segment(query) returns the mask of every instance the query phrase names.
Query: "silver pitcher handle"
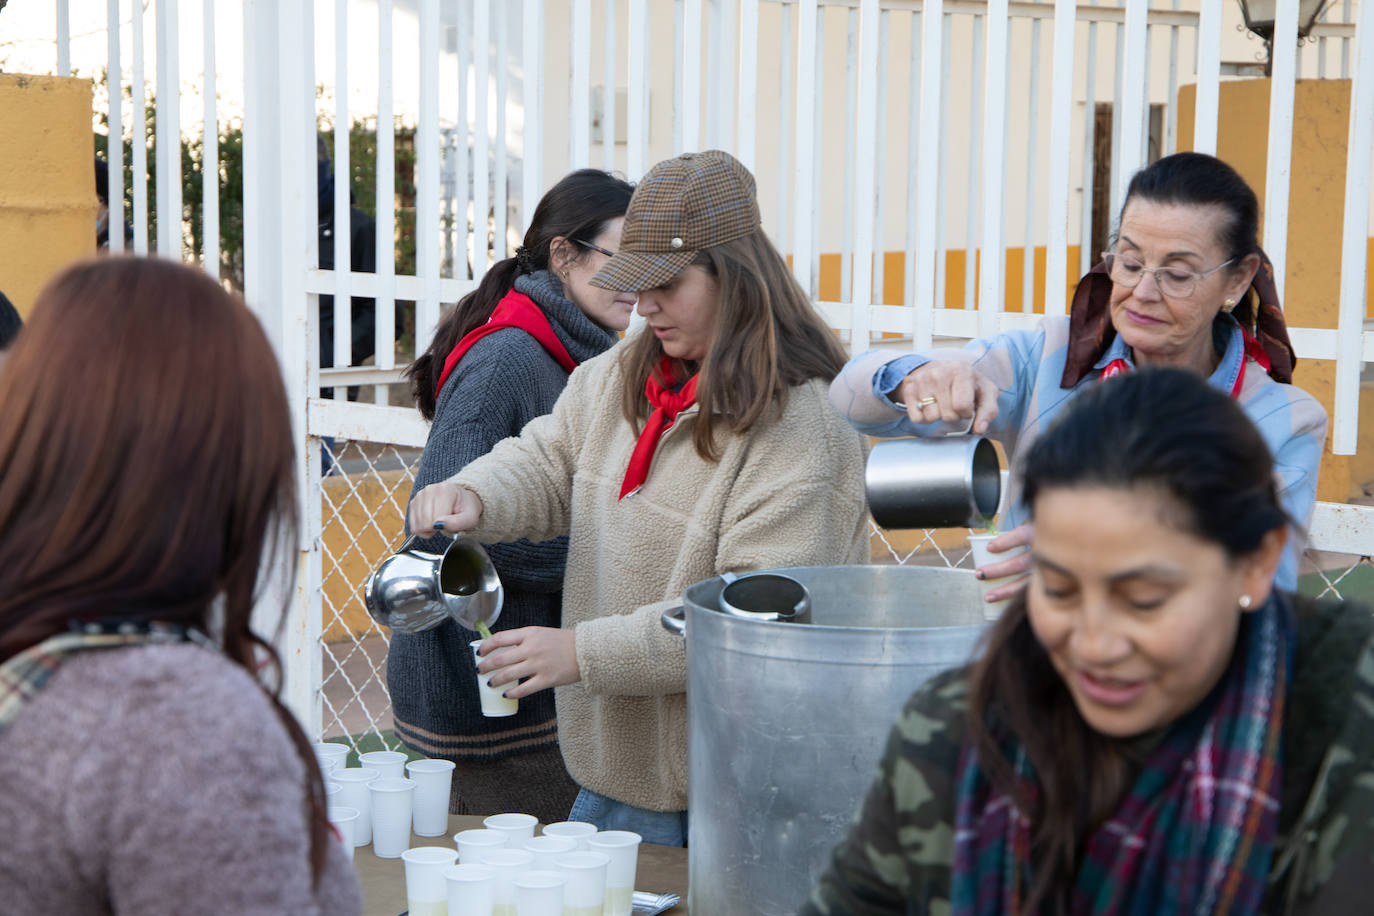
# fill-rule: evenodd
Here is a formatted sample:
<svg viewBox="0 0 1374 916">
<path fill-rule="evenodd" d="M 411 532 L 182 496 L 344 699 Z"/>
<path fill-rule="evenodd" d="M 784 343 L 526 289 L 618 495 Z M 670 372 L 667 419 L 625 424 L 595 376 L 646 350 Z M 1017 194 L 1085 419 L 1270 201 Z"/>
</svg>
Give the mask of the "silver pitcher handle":
<svg viewBox="0 0 1374 916">
<path fill-rule="evenodd" d="M 686 622 L 684 608 L 680 605 L 665 611 L 661 614 L 661 625 L 671 633 L 685 637 Z"/>
<path fill-rule="evenodd" d="M 407 537 L 402 545 L 390 552 L 394 554 L 403 553 L 409 551 L 414 544 L 423 539 L 418 535 L 412 534 Z M 439 528 L 434 534 L 445 536 L 451 540 L 455 538 L 455 535 Z"/>
</svg>

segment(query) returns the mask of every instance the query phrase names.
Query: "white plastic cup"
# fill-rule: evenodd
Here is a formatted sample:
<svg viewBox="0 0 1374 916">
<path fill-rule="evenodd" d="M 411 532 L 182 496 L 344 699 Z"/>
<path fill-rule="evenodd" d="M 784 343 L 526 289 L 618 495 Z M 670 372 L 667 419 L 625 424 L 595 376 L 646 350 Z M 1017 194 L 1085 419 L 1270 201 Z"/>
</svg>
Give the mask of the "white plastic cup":
<svg viewBox="0 0 1374 916">
<path fill-rule="evenodd" d="M 642 839 L 639 834 L 629 831 L 602 831 L 588 839 L 590 851 L 604 853 L 608 858 L 604 916 L 631 916 L 633 908 L 633 896 L 637 867 L 638 850 Z"/>
<path fill-rule="evenodd" d="M 414 783 L 409 779 L 381 778 L 369 784 L 373 809 L 372 840 L 374 855 L 380 858 L 398 858 L 409 846 Z"/>
<path fill-rule="evenodd" d="M 460 864 L 478 864 L 483 854 L 508 847 L 508 835 L 499 831 L 480 829 L 469 829 L 458 833 L 453 836 Z"/>
<path fill-rule="evenodd" d="M 339 793 L 342 792 L 342 786 L 338 783 L 327 779 L 324 783 L 324 792 L 327 804 L 332 802 Z"/>
<path fill-rule="evenodd" d="M 520 848 L 526 840 L 531 839 L 534 835 L 534 829 L 538 822 L 536 818 L 528 814 L 514 813 L 503 813 L 486 817 L 483 822 L 484 827 L 489 830 L 494 830 L 506 834 L 508 838 L 508 846 L 512 848 Z"/>
<path fill-rule="evenodd" d="M 555 859 L 564 854 L 576 851 L 577 847 L 577 841 L 569 837 L 547 836 L 537 836 L 523 842 L 521 847 L 530 852 L 534 858 L 534 869 L 549 871 L 556 870 Z"/>
<path fill-rule="evenodd" d="M 447 885 L 448 901 L 448 916 L 493 916 L 496 873 L 494 869 L 486 865 L 461 863 L 450 867 L 444 873 Z"/>
<path fill-rule="evenodd" d="M 350 749 L 348 745 L 332 742 L 318 742 L 312 745 L 321 770 L 326 776 L 335 769 L 343 769 L 346 765 Z"/>
<path fill-rule="evenodd" d="M 602 852 L 573 852 L 557 857 L 555 863 L 557 868 L 566 878 L 564 893 L 564 916 L 602 916 L 604 907 L 606 890 L 606 873 L 610 858 Z"/>
<path fill-rule="evenodd" d="M 480 863 L 489 866 L 495 871 L 493 916 L 516 916 L 514 879 L 522 872 L 530 870 L 533 860 L 532 855 L 523 849 L 495 849 L 485 853 L 480 858 Z"/>
<path fill-rule="evenodd" d="M 342 787 L 341 792 L 330 800 L 339 805 L 356 809 L 360 813 L 355 823 L 354 846 L 363 846 L 369 844 L 372 840 L 371 816 L 372 806 L 368 785 L 381 775 L 373 768 L 340 768 L 331 775 L 331 780 Z"/>
<path fill-rule="evenodd" d="M 413 797 L 413 830 L 416 835 L 426 837 L 436 837 L 445 835 L 448 828 L 449 804 L 452 777 L 455 766 L 453 761 L 436 759 L 423 759 L 409 762 L 405 767 L 408 776 L 416 785 Z"/>
<path fill-rule="evenodd" d="M 997 562 L 1012 558 L 1025 551 L 1028 548 L 1024 545 L 999 553 L 993 553 L 988 550 L 988 543 L 1000 534 L 970 534 L 968 538 L 973 557 L 975 569 Z M 984 602 L 983 608 L 985 620 L 997 620 L 1011 599 L 1004 599 L 993 603 Z M 980 580 L 980 594 L 985 596 L 987 592 L 1010 581 L 1011 577 Z"/>
<path fill-rule="evenodd" d="M 514 683 L 506 684 L 499 688 L 488 686 L 490 680 L 501 668 L 487 674 L 477 673 L 477 683 L 482 714 L 487 717 L 506 717 L 514 715 L 518 712 L 518 700 L 504 697 L 503 690 L 515 686 Z M 470 642 L 475 661 L 480 665 L 482 659 L 477 653 L 482 640 Z"/>
<path fill-rule="evenodd" d="M 338 833 L 340 841 L 349 859 L 353 859 L 355 845 L 355 828 L 360 813 L 357 808 L 330 805 L 327 810 L 327 815 L 330 823 Z"/>
<path fill-rule="evenodd" d="M 393 751 L 375 751 L 358 755 L 361 766 L 378 770 L 382 778 L 405 778 L 405 772 L 404 768 L 407 758 L 405 754 Z"/>
<path fill-rule="evenodd" d="M 400 855 L 403 860 L 407 901 L 410 916 L 448 916 L 448 889 L 445 875 L 448 869 L 455 865 L 457 854 L 451 847 L 430 847 L 409 848 Z"/>
<path fill-rule="evenodd" d="M 563 916 L 565 876 L 558 871 L 534 869 L 516 876 L 513 882 L 515 891 L 517 916 Z"/>
<path fill-rule="evenodd" d="M 564 821 L 545 826 L 541 831 L 543 836 L 554 836 L 571 838 L 577 842 L 577 851 L 587 851 L 587 839 L 598 832 L 597 826 L 588 822 Z"/>
</svg>

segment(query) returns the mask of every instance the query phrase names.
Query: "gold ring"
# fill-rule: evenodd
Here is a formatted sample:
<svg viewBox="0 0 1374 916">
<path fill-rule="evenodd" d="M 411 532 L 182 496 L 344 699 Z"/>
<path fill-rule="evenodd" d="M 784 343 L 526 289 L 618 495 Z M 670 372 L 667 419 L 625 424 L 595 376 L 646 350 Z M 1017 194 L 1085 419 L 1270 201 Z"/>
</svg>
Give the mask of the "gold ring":
<svg viewBox="0 0 1374 916">
<path fill-rule="evenodd" d="M 918 407 L 924 408 L 934 404 L 937 402 L 937 398 L 933 397 L 926 397 L 919 400 L 917 403 Z"/>
</svg>

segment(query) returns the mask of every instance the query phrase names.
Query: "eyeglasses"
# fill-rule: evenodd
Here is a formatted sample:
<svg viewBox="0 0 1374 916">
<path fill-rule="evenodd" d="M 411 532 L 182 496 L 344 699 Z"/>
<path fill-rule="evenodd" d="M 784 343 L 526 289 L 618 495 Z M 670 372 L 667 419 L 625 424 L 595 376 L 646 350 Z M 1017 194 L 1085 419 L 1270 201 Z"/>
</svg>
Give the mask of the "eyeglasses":
<svg viewBox="0 0 1374 916">
<path fill-rule="evenodd" d="M 1134 258 L 1103 251 L 1102 257 L 1106 264 L 1109 277 L 1116 284 L 1126 288 L 1135 288 L 1146 273 L 1152 274 L 1156 285 L 1163 295 L 1173 298 L 1187 298 L 1193 295 L 1200 281 L 1234 262 L 1234 257 L 1205 272 L 1198 273 L 1175 267 L 1148 268 Z"/>
<path fill-rule="evenodd" d="M 597 245 L 591 242 L 578 239 L 573 239 L 574 242 L 586 248 L 603 254 L 609 257 L 614 257 L 615 253 Z"/>
</svg>

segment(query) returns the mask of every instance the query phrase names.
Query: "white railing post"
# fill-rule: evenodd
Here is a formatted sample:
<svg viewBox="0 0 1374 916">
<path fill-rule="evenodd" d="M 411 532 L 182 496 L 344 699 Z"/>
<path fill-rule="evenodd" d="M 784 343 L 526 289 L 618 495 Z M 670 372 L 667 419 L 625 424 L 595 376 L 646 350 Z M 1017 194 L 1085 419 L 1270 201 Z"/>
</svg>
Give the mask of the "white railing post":
<svg viewBox="0 0 1374 916">
<path fill-rule="evenodd" d="M 982 239 L 979 275 L 978 324 L 980 336 L 990 336 L 997 331 L 998 317 L 1004 310 L 1004 235 L 1005 139 L 1007 112 L 1007 84 L 1009 16 L 1009 0 L 989 0 L 987 11 L 985 101 L 983 108 L 982 207 Z"/>
<path fill-rule="evenodd" d="M 220 276 L 218 119 L 217 98 L 215 0 L 203 0 L 204 107 L 202 139 L 202 268 L 217 281 Z"/>
<path fill-rule="evenodd" d="M 56 15 L 57 76 L 71 76 L 70 29 L 69 0 L 57 0 Z"/>
<path fill-rule="evenodd" d="M 1196 88 L 1193 151 L 1215 155 L 1217 148 L 1222 21 L 1221 3 L 1202 2 L 1199 25 L 1196 35 L 1197 59 L 1197 81 Z"/>
<path fill-rule="evenodd" d="M 917 183 L 918 218 L 916 236 L 916 265 L 912 303 L 913 313 L 912 347 L 917 350 L 927 349 L 932 345 L 936 292 L 936 260 L 939 232 L 938 217 L 943 209 L 936 204 L 941 196 L 940 179 L 942 105 L 944 54 L 943 40 L 945 24 L 942 0 L 926 0 L 921 15 L 921 38 L 920 117 Z"/>
<path fill-rule="evenodd" d="M 147 184 L 146 92 L 144 15 L 142 2 L 133 2 L 132 7 L 132 43 L 133 63 L 131 93 L 132 121 L 131 156 L 133 220 L 133 252 L 138 255 L 146 255 L 148 251 Z"/>
<path fill-rule="evenodd" d="M 381 369 L 394 369 L 395 311 L 396 288 L 395 279 L 395 149 L 393 34 L 393 0 L 378 0 L 378 44 L 379 50 L 378 73 L 378 112 L 376 130 L 376 275 L 379 293 L 375 300 L 374 333 L 374 364 Z M 350 303 L 335 300 L 336 309 L 351 308 Z M 385 395 L 385 389 L 377 388 L 378 401 Z M 485 229 L 484 217 L 479 224 Z"/>
<path fill-rule="evenodd" d="M 739 160 L 751 171 L 755 170 L 757 131 L 756 125 L 757 113 L 758 55 L 759 28 L 758 23 L 760 0 L 741 0 L 740 9 L 738 74 L 739 98 L 737 113 L 736 144 Z"/>
<path fill-rule="evenodd" d="M 427 349 L 434 333 L 439 314 L 440 249 L 439 190 L 439 43 L 441 34 L 439 0 L 421 0 L 419 12 L 420 37 L 419 60 L 419 120 L 416 133 L 416 269 L 421 285 L 422 294 L 416 304 L 415 333 L 415 350 L 418 355 Z"/>
<path fill-rule="evenodd" d="M 1121 103 L 1117 111 L 1120 141 L 1114 175 L 1113 212 L 1117 212 L 1124 201 L 1127 187 L 1131 178 L 1144 164 L 1143 148 L 1145 115 L 1148 111 L 1148 78 L 1150 61 L 1147 52 L 1147 14 L 1150 0 L 1127 0 L 1124 31 L 1117 32 L 1124 37 L 1118 46 L 1123 48 L 1121 58 L 1118 62 L 1121 75 Z"/>
<path fill-rule="evenodd" d="M 702 0 L 685 0 L 683 33 L 679 38 L 683 56 L 683 75 L 681 100 L 682 148 L 674 152 L 692 152 L 701 150 L 702 87 L 703 13 Z"/>
<path fill-rule="evenodd" d="M 817 0 L 798 0 L 798 48 L 796 61 L 795 104 L 796 117 L 794 149 L 795 161 L 793 171 L 796 202 L 793 217 L 793 273 L 808 296 L 815 297 L 816 292 L 813 282 L 813 227 L 817 209 L 812 179 L 818 152 L 814 146 L 816 78 L 814 63 L 817 46 Z"/>
<path fill-rule="evenodd" d="M 522 146 L 521 228 L 522 234 L 529 228 L 535 207 L 542 194 L 543 60 L 543 0 L 524 0 L 522 18 L 523 35 L 522 54 L 523 127 Z"/>
<path fill-rule="evenodd" d="M 1357 449 L 1360 393 L 1368 269 L 1369 210 L 1365 204 L 1371 194 L 1371 150 L 1374 146 L 1374 18 L 1366 6 L 1365 13 L 1356 26 L 1354 71 L 1350 108 L 1346 171 L 1346 187 L 1343 223 L 1338 349 L 1334 405 L 1332 450 L 1336 455 L 1354 455 Z"/>
<path fill-rule="evenodd" d="M 627 115 L 627 174 L 630 180 L 637 181 L 648 170 L 649 124 L 649 111 L 648 0 L 629 0 L 628 20 Z"/>
<path fill-rule="evenodd" d="M 107 155 L 108 187 L 108 229 L 109 251 L 122 252 L 126 246 L 125 234 L 124 181 L 123 125 L 121 43 L 121 24 L 119 0 L 108 0 L 107 15 L 108 60 L 107 71 L 107 83 L 109 102 Z"/>
<path fill-rule="evenodd" d="M 334 274 L 332 364 L 335 368 L 352 364 L 351 292 L 351 164 L 349 103 L 348 0 L 335 0 L 335 69 L 333 247 Z"/>
<path fill-rule="evenodd" d="M 182 189 L 181 180 L 179 84 L 179 46 L 177 0 L 157 0 L 156 32 L 157 38 L 157 64 L 156 135 L 157 185 L 158 253 L 164 257 L 180 260 L 182 254 Z"/>
<path fill-rule="evenodd" d="M 848 189 L 852 196 L 855 228 L 854 262 L 852 272 L 853 282 L 848 291 L 851 305 L 851 350 L 856 353 L 868 349 L 871 305 L 874 301 L 875 209 L 877 142 L 880 13 L 878 0 L 862 0 L 859 12 L 859 64 L 857 70 L 857 97 L 850 103 L 856 103 L 857 131 L 853 183 Z"/>
<path fill-rule="evenodd" d="M 573 0 L 571 7 L 570 54 L 572 67 L 570 89 L 570 97 L 569 164 L 572 169 L 586 168 L 590 163 L 590 70 L 591 48 L 591 0 Z"/>
<path fill-rule="evenodd" d="M 1264 214 L 1264 244 L 1266 252 L 1274 268 L 1274 279 L 1280 302 L 1284 301 L 1285 285 L 1292 142 L 1296 69 L 1298 0 L 1278 0 L 1275 10 L 1275 30 L 1272 46 L 1272 78 L 1270 82 L 1270 98 Z"/>
<path fill-rule="evenodd" d="M 1046 315 L 1063 315 L 1067 310 L 1067 250 L 1069 203 L 1068 181 L 1070 156 L 1059 153 L 1070 147 L 1076 24 L 1074 0 L 1056 0 L 1053 39 L 1054 60 L 1052 69 L 1050 145 L 1051 154 L 1049 163 L 1047 248 L 1044 303 Z M 1088 126 L 1092 122 L 1093 106 L 1090 98 L 1084 110 Z"/>
</svg>

